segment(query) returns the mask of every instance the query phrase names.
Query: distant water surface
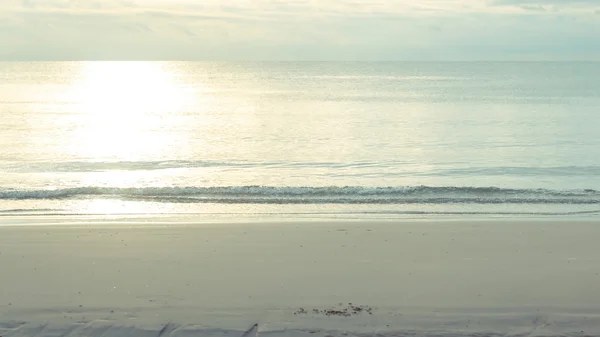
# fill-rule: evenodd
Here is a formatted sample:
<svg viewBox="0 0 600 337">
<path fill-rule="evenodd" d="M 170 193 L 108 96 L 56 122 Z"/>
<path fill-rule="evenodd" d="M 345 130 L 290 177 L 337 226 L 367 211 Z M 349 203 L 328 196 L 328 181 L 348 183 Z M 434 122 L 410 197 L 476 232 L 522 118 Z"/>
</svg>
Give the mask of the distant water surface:
<svg viewBox="0 0 600 337">
<path fill-rule="evenodd" d="M 468 216 L 597 217 L 600 213 L 600 63 L 331 63 L 87 62 L 21 63 L 0 63 L 0 215 L 119 213 L 170 213 L 225 214 L 240 218 L 253 216 L 393 218 Z"/>
</svg>

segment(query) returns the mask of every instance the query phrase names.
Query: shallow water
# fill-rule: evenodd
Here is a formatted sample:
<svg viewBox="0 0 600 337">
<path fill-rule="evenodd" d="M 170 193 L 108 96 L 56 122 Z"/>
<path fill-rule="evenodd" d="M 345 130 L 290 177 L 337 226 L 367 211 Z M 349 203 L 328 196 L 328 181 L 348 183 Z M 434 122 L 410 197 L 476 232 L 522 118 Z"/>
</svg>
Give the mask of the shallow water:
<svg viewBox="0 0 600 337">
<path fill-rule="evenodd" d="M 598 217 L 600 205 L 600 63 L 302 63 L 42 62 L 38 63 L 0 63 L 0 214 L 177 213 L 264 215 L 338 217 L 402 217 L 457 216 Z"/>
</svg>

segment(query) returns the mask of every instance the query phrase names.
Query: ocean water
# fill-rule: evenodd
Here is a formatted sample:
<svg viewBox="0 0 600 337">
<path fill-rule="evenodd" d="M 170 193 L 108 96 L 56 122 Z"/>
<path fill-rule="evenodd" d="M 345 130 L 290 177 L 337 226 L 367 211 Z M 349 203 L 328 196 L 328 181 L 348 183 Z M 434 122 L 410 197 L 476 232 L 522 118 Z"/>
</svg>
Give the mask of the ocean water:
<svg viewBox="0 0 600 337">
<path fill-rule="evenodd" d="M 346 63 L 88 62 L 0 63 L 0 216 L 43 214 L 190 214 L 242 218 L 425 218 L 482 217 L 587 218 L 600 216 L 600 63 Z"/>
</svg>

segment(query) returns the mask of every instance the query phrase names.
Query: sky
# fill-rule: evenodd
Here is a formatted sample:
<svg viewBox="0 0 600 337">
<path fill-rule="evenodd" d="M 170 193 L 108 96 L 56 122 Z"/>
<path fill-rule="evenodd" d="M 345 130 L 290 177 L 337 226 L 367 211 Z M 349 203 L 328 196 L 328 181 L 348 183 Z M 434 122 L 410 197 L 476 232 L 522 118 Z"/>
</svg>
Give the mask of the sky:
<svg viewBox="0 0 600 337">
<path fill-rule="evenodd" d="M 0 0 L 0 60 L 343 60 L 347 61 L 412 60 L 444 61 L 467 60 L 600 60 L 600 0 Z"/>
</svg>

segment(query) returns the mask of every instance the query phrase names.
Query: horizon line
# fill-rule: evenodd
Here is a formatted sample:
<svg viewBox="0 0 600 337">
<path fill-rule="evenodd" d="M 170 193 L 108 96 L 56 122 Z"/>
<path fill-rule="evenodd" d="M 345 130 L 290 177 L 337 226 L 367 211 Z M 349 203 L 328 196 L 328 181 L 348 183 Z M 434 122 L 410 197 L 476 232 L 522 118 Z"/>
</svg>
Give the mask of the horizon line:
<svg viewBox="0 0 600 337">
<path fill-rule="evenodd" d="M 583 59 L 563 60 L 543 60 L 545 59 L 535 60 L 526 59 L 520 60 L 496 60 L 492 59 L 488 60 L 400 60 L 329 60 L 325 59 L 321 60 L 317 59 L 313 60 L 254 60 L 200 59 L 107 59 L 0 59 L 0 63 L 16 63 L 39 62 L 212 62 L 235 63 L 600 63 L 600 59 L 582 60 Z"/>
</svg>

